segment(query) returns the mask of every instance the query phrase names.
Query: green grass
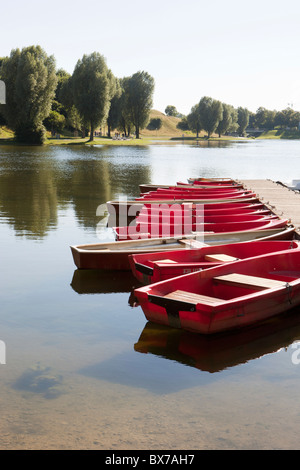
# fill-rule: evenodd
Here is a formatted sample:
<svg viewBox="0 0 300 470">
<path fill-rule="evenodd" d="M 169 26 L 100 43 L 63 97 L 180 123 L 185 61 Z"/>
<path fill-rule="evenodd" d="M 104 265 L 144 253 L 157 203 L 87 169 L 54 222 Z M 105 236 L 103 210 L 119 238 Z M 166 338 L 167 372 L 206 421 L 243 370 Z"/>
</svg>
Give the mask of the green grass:
<svg viewBox="0 0 300 470">
<path fill-rule="evenodd" d="M 151 141 L 151 139 L 147 139 L 143 138 L 139 139 L 117 140 L 106 138 L 96 138 L 95 137 L 93 141 L 89 141 L 89 138 L 62 138 L 58 139 L 49 139 L 46 141 L 46 145 L 124 145 L 129 146 L 148 145 Z"/>
<path fill-rule="evenodd" d="M 5 126 L 3 127 L 0 126 L 0 139 L 12 139 L 14 136 L 13 132 Z"/>
<path fill-rule="evenodd" d="M 258 137 L 256 138 L 261 139 L 300 139 L 300 131 L 296 130 L 295 130 L 274 129 L 274 130 L 267 131 L 263 133 Z"/>
</svg>

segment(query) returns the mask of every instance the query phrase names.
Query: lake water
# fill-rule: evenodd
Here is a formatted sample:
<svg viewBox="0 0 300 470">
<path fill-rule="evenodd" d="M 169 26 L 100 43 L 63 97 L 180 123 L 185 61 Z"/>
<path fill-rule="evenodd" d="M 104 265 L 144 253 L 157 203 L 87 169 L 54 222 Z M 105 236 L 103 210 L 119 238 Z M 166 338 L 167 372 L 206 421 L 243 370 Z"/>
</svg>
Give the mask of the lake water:
<svg viewBox="0 0 300 470">
<path fill-rule="evenodd" d="M 257 141 L 223 144 L 157 143 L 143 147 L 99 146 L 0 147 L 0 235 L 1 239 L 0 340 L 0 385 L 0 449 L 193 449 L 299 449 L 300 412 L 298 391 L 300 386 L 300 315 L 294 310 L 263 327 L 212 340 L 147 323 L 141 309 L 131 305 L 131 292 L 136 282 L 129 273 L 78 272 L 73 262 L 69 245 L 97 242 L 97 207 L 112 198 L 138 196 L 140 183 L 173 184 L 193 176 L 248 178 L 266 178 L 288 182 L 300 178 L 300 141 Z M 105 236 L 114 239 L 108 230 Z"/>
</svg>

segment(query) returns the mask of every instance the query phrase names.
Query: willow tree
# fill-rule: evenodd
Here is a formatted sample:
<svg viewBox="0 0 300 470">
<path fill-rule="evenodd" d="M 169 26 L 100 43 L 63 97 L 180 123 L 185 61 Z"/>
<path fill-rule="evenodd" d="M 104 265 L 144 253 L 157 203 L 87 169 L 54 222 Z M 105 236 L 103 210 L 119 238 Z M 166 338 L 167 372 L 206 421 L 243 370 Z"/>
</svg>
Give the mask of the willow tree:
<svg viewBox="0 0 300 470">
<path fill-rule="evenodd" d="M 238 111 L 238 132 L 240 136 L 245 136 L 246 132 L 246 129 L 249 123 L 249 112 L 247 108 L 239 107 L 237 111 Z"/>
<path fill-rule="evenodd" d="M 16 140 L 25 143 L 42 144 L 45 139 L 45 128 L 42 121 L 49 115 L 56 88 L 57 82 L 55 67 L 55 60 L 53 56 L 48 56 L 40 46 L 31 46 L 21 49 L 12 50 L 10 56 L 3 60 L 1 68 L 1 75 L 6 85 L 6 104 L 3 108 L 3 112 L 8 125 L 15 133 Z"/>
<path fill-rule="evenodd" d="M 80 114 L 84 122 L 88 124 L 90 129 L 90 142 L 94 137 L 94 130 L 107 118 L 112 97 L 114 93 L 114 79 L 113 75 L 107 66 L 105 58 L 100 54 L 95 52 L 89 55 L 84 55 L 82 59 L 78 60 L 72 76 L 72 84 L 74 103 Z"/>
<path fill-rule="evenodd" d="M 222 103 L 223 108 L 223 112 L 222 119 L 220 120 L 216 130 L 220 137 L 228 132 L 234 132 L 237 130 L 238 126 L 237 120 L 238 118 L 238 113 L 236 109 L 232 106 L 225 103 Z"/>
<path fill-rule="evenodd" d="M 153 102 L 152 100 L 154 89 L 154 79 L 146 71 L 139 71 L 128 78 L 124 83 L 124 90 L 126 98 L 126 106 L 130 119 L 135 127 L 136 137 L 138 140 L 140 135 L 140 130 L 147 126 Z"/>
<path fill-rule="evenodd" d="M 222 103 L 210 97 L 203 97 L 199 103 L 199 111 L 202 127 L 208 134 L 208 139 L 216 129 L 223 116 L 223 110 Z"/>
<path fill-rule="evenodd" d="M 111 131 L 118 128 L 120 122 L 121 110 L 121 103 L 122 89 L 121 84 L 119 79 L 115 79 L 115 92 L 110 102 L 110 106 L 108 115 L 107 120 L 108 133 L 108 137 L 111 137 Z"/>
<path fill-rule="evenodd" d="M 200 117 L 199 107 L 199 103 L 195 105 L 191 108 L 191 112 L 188 114 L 187 119 L 188 126 L 192 131 L 196 132 L 196 136 L 197 138 L 199 137 L 199 133 L 202 129 L 202 125 Z"/>
</svg>

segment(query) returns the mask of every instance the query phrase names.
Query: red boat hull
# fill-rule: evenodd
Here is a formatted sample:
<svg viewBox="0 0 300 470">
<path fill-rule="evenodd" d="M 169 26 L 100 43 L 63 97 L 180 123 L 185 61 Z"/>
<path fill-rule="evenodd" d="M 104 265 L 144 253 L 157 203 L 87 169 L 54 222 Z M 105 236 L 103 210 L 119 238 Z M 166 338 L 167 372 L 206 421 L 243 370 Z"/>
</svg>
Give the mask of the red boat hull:
<svg viewBox="0 0 300 470">
<path fill-rule="evenodd" d="M 214 233 L 243 232 L 253 230 L 275 229 L 284 227 L 288 224 L 288 220 L 284 219 L 280 220 L 265 220 L 249 222 L 210 223 L 180 224 L 175 225 L 165 224 L 156 224 L 140 223 L 138 226 L 132 225 L 124 227 L 114 227 L 113 229 L 117 240 L 128 240 L 153 238 L 178 236 L 192 234 L 192 232 L 207 233 Z"/>
<path fill-rule="evenodd" d="M 186 250 L 187 244 L 191 239 L 193 244 L 196 242 L 194 238 L 182 240 L 181 237 L 177 239 L 166 238 L 132 241 L 124 241 L 104 243 L 71 246 L 74 263 L 80 269 L 97 269 L 113 271 L 114 270 L 130 270 L 129 255 L 141 253 L 162 252 L 160 251 Z M 295 230 L 292 226 L 284 229 L 265 231 L 260 231 L 248 232 L 244 234 L 244 240 L 253 240 L 262 239 L 266 241 L 277 240 L 291 240 L 294 238 Z M 241 241 L 240 237 L 235 234 L 225 234 L 226 242 L 222 240 L 221 243 L 236 243 Z M 218 242 L 214 237 L 210 237 L 210 242 L 205 239 L 204 242 L 216 245 Z M 230 236 L 228 241 L 227 235 Z"/>
<path fill-rule="evenodd" d="M 153 207 L 156 208 L 161 208 L 162 206 L 176 208 L 173 206 L 181 207 L 184 205 L 191 205 L 195 210 L 199 204 L 205 209 L 223 209 L 236 208 L 238 207 L 251 208 L 253 204 L 259 204 L 263 205 L 255 196 L 254 198 L 227 200 L 193 200 L 189 201 L 180 199 L 176 201 L 172 200 L 171 201 L 161 200 L 147 200 L 143 201 L 131 200 L 126 201 L 118 200 L 113 200 L 106 203 L 109 214 L 113 216 L 118 216 L 121 214 L 128 217 L 136 217 L 139 212 L 144 209 Z"/>
<path fill-rule="evenodd" d="M 207 223 L 218 223 L 241 222 L 249 222 L 263 220 L 279 219 L 278 217 L 269 211 L 258 211 L 256 212 L 242 214 L 244 213 L 229 213 L 226 215 L 222 214 L 208 215 L 206 212 L 193 215 L 193 213 L 164 213 L 162 214 L 156 213 L 150 215 L 146 214 L 139 214 L 136 220 L 136 225 L 141 224 L 165 224 L 167 223 L 173 225 L 182 224 L 186 221 L 189 220 L 196 224 L 197 221 Z"/>
<path fill-rule="evenodd" d="M 294 249 L 254 258 L 224 265 L 160 282 L 135 290 L 135 295 L 146 317 L 149 321 L 204 334 L 213 334 L 253 325 L 284 312 L 300 304 L 300 250 Z"/>
<path fill-rule="evenodd" d="M 237 184 L 239 183 L 230 178 L 189 178 L 187 184 L 200 185 L 207 184 L 212 185 L 216 184 L 220 185 L 225 184 Z"/>
<path fill-rule="evenodd" d="M 133 274 L 140 283 L 145 284 L 150 284 L 190 273 L 199 271 L 217 266 L 227 262 L 232 262 L 238 259 L 244 259 L 289 249 L 299 249 L 300 245 L 300 241 L 260 241 L 254 241 L 223 245 L 206 246 L 196 249 L 177 250 L 165 252 L 151 253 L 142 253 L 128 256 Z"/>
<path fill-rule="evenodd" d="M 140 191 L 142 194 L 150 191 L 156 190 L 161 188 L 170 190 L 179 189 L 183 190 L 188 189 L 197 189 L 199 190 L 200 188 L 207 189 L 238 189 L 243 188 L 243 185 L 239 183 L 233 184 L 228 183 L 226 184 L 220 184 L 216 183 L 212 184 L 207 184 L 203 183 L 202 185 L 195 185 L 186 183 L 182 183 L 178 182 L 177 185 L 171 186 L 173 185 L 163 185 L 145 184 L 141 184 L 139 187 Z"/>
<path fill-rule="evenodd" d="M 215 193 L 165 193 L 161 192 L 153 194 L 145 194 L 141 197 L 135 198 L 136 201 L 161 200 L 196 200 L 215 200 L 216 202 L 219 200 L 246 199 L 256 197 L 256 193 L 243 191 L 241 192 L 225 192 L 221 194 Z"/>
<path fill-rule="evenodd" d="M 262 204 L 253 204 L 253 207 L 246 207 L 242 208 L 236 207 L 220 209 L 211 209 L 205 208 L 201 205 L 196 205 L 197 207 L 180 206 L 172 208 L 167 204 L 165 208 L 163 203 L 160 207 L 155 207 L 155 205 L 148 207 L 143 207 L 139 213 L 137 217 L 138 220 L 147 219 L 147 220 L 153 216 L 159 215 L 160 217 L 165 216 L 182 216 L 182 217 L 186 214 L 191 214 L 194 216 L 201 214 L 203 214 L 206 216 L 247 215 L 267 215 L 272 213 L 268 208 L 264 208 Z"/>
</svg>

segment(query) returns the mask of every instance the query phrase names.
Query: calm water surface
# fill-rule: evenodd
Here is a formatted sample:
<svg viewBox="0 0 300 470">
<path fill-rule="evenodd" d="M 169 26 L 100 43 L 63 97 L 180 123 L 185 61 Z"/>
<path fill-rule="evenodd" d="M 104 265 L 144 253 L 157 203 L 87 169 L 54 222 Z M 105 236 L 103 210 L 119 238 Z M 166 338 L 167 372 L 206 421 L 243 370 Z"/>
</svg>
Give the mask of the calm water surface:
<svg viewBox="0 0 300 470">
<path fill-rule="evenodd" d="M 128 273 L 79 272 L 74 266 L 69 245 L 97 241 L 97 206 L 113 198 L 138 195 L 138 185 L 145 182 L 171 184 L 195 175 L 241 178 L 267 178 L 288 182 L 300 178 L 300 142 L 251 141 L 242 143 L 205 145 L 160 143 L 144 147 L 62 146 L 42 148 L 0 146 L 0 234 L 1 240 L 0 339 L 6 345 L 6 364 L 0 364 L 0 449 L 280 449 L 299 449 L 300 413 L 299 405 L 300 369 L 298 354 L 300 335 L 300 316 L 295 310 L 263 327 L 212 340 L 147 323 L 141 309 L 131 307 L 131 292 L 137 281 Z M 109 231 L 104 236 L 114 239 Z"/>
</svg>

